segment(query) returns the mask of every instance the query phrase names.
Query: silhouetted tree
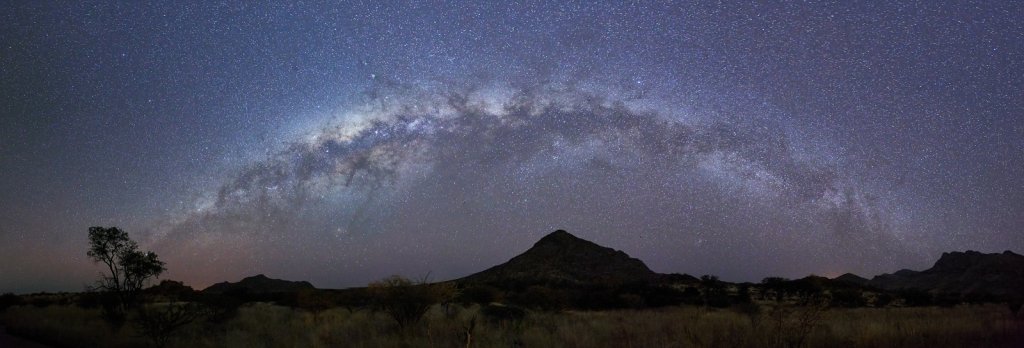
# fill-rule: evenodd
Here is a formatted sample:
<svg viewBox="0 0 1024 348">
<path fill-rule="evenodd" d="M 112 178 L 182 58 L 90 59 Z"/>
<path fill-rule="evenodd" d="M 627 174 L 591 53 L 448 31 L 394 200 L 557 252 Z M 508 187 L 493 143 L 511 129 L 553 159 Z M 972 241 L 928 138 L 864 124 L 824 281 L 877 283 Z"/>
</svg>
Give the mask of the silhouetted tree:
<svg viewBox="0 0 1024 348">
<path fill-rule="evenodd" d="M 482 307 L 480 311 L 487 323 L 500 326 L 507 325 L 520 325 L 528 313 L 522 308 L 497 304 L 489 304 Z"/>
<path fill-rule="evenodd" d="M 895 299 L 893 295 L 887 292 L 884 292 L 877 294 L 875 299 L 874 306 L 879 308 L 887 306 L 892 303 Z"/>
<path fill-rule="evenodd" d="M 692 305 L 703 305 L 704 302 L 700 291 L 697 287 L 688 287 L 684 289 L 682 296 L 684 303 Z"/>
<path fill-rule="evenodd" d="M 705 275 L 700 278 L 703 289 L 704 301 L 709 306 L 721 308 L 728 307 L 730 304 L 730 300 L 727 293 L 726 286 L 717 276 L 711 275 Z"/>
<path fill-rule="evenodd" d="M 206 315 L 209 310 L 197 302 L 170 302 L 138 307 L 138 315 L 132 319 L 139 333 L 149 338 L 156 347 L 165 347 L 169 339 L 181 328 Z"/>
<path fill-rule="evenodd" d="M 800 297 L 798 305 L 776 304 L 768 314 L 770 326 L 765 346 L 780 347 L 806 347 L 809 335 L 821 322 L 824 311 L 828 309 L 827 300 L 818 294 L 804 297 Z"/>
<path fill-rule="evenodd" d="M 735 298 L 735 302 L 741 304 L 747 303 L 751 303 L 752 300 L 750 292 L 750 286 L 747 282 L 738 286 L 737 291 Z"/>
<path fill-rule="evenodd" d="M 823 297 L 824 293 L 824 282 L 828 279 L 812 275 L 807 277 L 790 281 L 786 283 L 786 292 L 797 296 L 799 302 L 805 302 L 809 300 L 817 301 Z"/>
<path fill-rule="evenodd" d="M 484 305 L 494 302 L 499 301 L 501 297 L 501 293 L 499 289 L 492 286 L 484 285 L 471 285 L 459 291 L 458 301 L 464 305 L 467 306 L 474 303 Z"/>
<path fill-rule="evenodd" d="M 739 313 L 745 315 L 748 319 L 750 323 L 752 328 L 756 330 L 761 324 L 764 312 L 759 304 L 751 302 L 747 302 L 745 303 L 741 303 L 734 308 Z"/>
<path fill-rule="evenodd" d="M 238 315 L 238 310 L 244 303 L 242 300 L 236 297 L 219 294 L 203 294 L 197 297 L 198 302 L 206 308 L 207 312 L 206 321 L 211 323 L 218 324 L 224 323 Z"/>
<path fill-rule="evenodd" d="M 835 289 L 831 291 L 831 305 L 837 307 L 847 307 L 849 308 L 862 307 L 866 305 L 866 300 L 864 299 L 862 291 L 859 289 L 850 288 L 848 289 Z"/>
<path fill-rule="evenodd" d="M 910 307 L 929 306 L 933 305 L 933 298 L 931 294 L 927 292 L 921 290 L 915 289 L 906 289 L 898 292 L 899 296 L 904 299 L 904 305 Z"/>
<path fill-rule="evenodd" d="M 439 286 L 435 284 L 428 284 L 426 279 L 415 282 L 400 276 L 395 275 L 369 284 L 368 289 L 374 301 L 375 306 L 388 314 L 403 328 L 417 323 L 432 305 L 454 297 L 453 293 L 446 293 L 455 288 L 450 286 Z"/>
<path fill-rule="evenodd" d="M 939 293 L 932 296 L 932 304 L 948 308 L 955 306 L 963 302 L 960 294 L 956 293 Z"/>
<path fill-rule="evenodd" d="M 326 310 L 330 309 L 335 305 L 331 294 L 321 290 L 313 289 L 303 289 L 295 294 L 295 306 L 306 310 L 313 314 L 315 323 L 319 321 L 319 314 Z"/>
<path fill-rule="evenodd" d="M 459 296 L 459 290 L 455 283 L 451 282 L 439 283 L 431 284 L 433 291 L 438 298 L 437 299 L 440 303 L 444 313 L 449 319 L 457 315 L 456 300 Z"/>
<path fill-rule="evenodd" d="M 762 287 L 761 296 L 763 300 L 773 299 L 777 302 L 780 302 L 784 300 L 786 295 L 788 279 L 779 277 L 768 277 L 761 280 Z"/>
<path fill-rule="evenodd" d="M 1022 304 L 1019 300 L 1015 300 L 1007 303 L 1007 306 L 1011 313 L 1013 318 L 1015 318 L 1019 317 L 1020 312 L 1023 305 Z"/>
<path fill-rule="evenodd" d="M 373 300 L 370 293 L 367 289 L 347 289 L 335 294 L 335 303 L 345 308 L 351 313 L 352 313 L 361 308 L 367 307 L 372 304 Z"/>
<path fill-rule="evenodd" d="M 116 227 L 89 227 L 89 234 L 90 249 L 86 254 L 95 262 L 105 264 L 110 275 L 104 275 L 97 283 L 96 288 L 110 295 L 113 300 L 105 307 L 106 313 L 113 319 L 122 319 L 127 309 L 132 306 L 147 280 L 158 276 L 165 270 L 163 262 L 158 259 L 156 253 L 139 251 L 137 243 L 129 238 L 128 234 Z"/>
<path fill-rule="evenodd" d="M 21 297 L 12 293 L 5 293 L 2 295 L 0 295 L 0 313 L 10 307 L 21 304 L 22 302 Z"/>
<path fill-rule="evenodd" d="M 571 296 L 569 291 L 562 289 L 556 289 L 549 287 L 538 285 L 534 285 L 529 287 L 512 300 L 516 304 L 525 307 L 544 310 L 559 311 L 569 307 L 574 297 L 578 299 L 579 305 L 591 308 L 606 308 L 610 307 L 608 298 L 618 299 L 613 293 L 605 291 L 589 291 L 575 296 Z"/>
</svg>

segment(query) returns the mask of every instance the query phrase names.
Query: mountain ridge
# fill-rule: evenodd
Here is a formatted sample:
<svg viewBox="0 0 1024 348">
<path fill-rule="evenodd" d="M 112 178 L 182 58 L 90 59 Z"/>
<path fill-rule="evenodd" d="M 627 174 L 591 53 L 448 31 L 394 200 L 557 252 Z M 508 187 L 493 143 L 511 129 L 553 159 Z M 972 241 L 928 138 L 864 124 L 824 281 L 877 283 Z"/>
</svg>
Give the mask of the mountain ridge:
<svg viewBox="0 0 1024 348">
<path fill-rule="evenodd" d="M 316 289 L 313 285 L 306 281 L 292 281 L 270 278 L 262 274 L 247 277 L 235 283 L 227 282 L 227 281 L 214 284 L 202 290 L 203 293 L 219 294 L 235 292 L 241 292 L 251 294 L 262 294 L 292 292 L 308 289 Z"/>
<path fill-rule="evenodd" d="M 529 249 L 506 262 L 489 268 L 485 270 L 456 280 L 465 283 L 548 283 L 577 285 L 595 283 L 621 283 L 652 280 L 658 279 L 661 275 L 651 270 L 640 260 L 632 257 L 622 251 L 602 246 L 575 236 L 564 230 L 556 230 L 541 238 Z"/>
<path fill-rule="evenodd" d="M 452 281 L 462 285 L 479 284 L 493 285 L 500 288 L 521 288 L 532 285 L 585 287 L 637 283 L 668 285 L 695 284 L 702 280 L 686 274 L 663 274 L 652 271 L 644 262 L 619 250 L 603 246 L 575 236 L 564 230 L 556 230 L 539 239 L 532 247 L 503 263 Z M 828 281 L 862 287 L 891 291 L 916 290 L 938 295 L 954 294 L 964 298 L 996 300 L 1015 300 L 1024 298 L 1024 257 L 1011 251 L 988 254 L 970 250 L 943 253 L 931 268 L 921 271 L 902 269 L 896 272 L 877 275 L 869 279 L 850 273 L 833 278 L 812 279 L 816 284 Z M 201 292 L 214 294 L 233 293 L 264 294 L 293 292 L 315 288 L 309 282 L 272 279 L 261 274 L 245 278 L 236 283 L 224 282 L 211 285 Z"/>
<path fill-rule="evenodd" d="M 1020 255 L 1008 250 L 1001 253 L 983 253 L 971 250 L 963 252 L 944 252 L 931 268 L 921 271 L 916 271 L 904 269 L 890 274 L 876 275 L 866 285 L 888 290 L 918 290 L 938 294 L 958 294 L 966 296 L 987 296 L 1003 299 L 1024 297 L 1024 256 Z"/>
</svg>

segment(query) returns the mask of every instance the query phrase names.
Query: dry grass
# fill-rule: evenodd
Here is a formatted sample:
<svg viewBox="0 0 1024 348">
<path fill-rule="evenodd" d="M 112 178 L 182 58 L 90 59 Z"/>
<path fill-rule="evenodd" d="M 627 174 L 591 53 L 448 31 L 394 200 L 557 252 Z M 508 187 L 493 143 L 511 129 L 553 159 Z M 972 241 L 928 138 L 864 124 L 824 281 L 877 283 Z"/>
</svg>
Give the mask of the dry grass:
<svg viewBox="0 0 1024 348">
<path fill-rule="evenodd" d="M 421 323 L 402 329 L 387 315 L 364 310 L 352 312 L 339 308 L 324 311 L 315 317 L 309 312 L 263 303 L 242 306 L 237 317 L 221 324 L 195 323 L 183 329 L 170 343 L 172 347 L 465 347 L 468 335 L 474 347 L 775 347 L 784 346 L 831 347 L 1024 347 L 1024 324 L 1011 318 L 1006 307 L 997 305 L 942 308 L 830 309 L 813 314 L 805 307 L 763 308 L 759 311 L 681 307 L 652 310 L 633 310 L 590 312 L 531 312 L 523 322 L 486 322 L 477 307 L 461 309 L 453 315 L 446 315 L 436 306 Z M 136 336 L 130 324 L 117 331 L 99 319 L 99 311 L 67 306 L 35 307 L 22 306 L 9 309 L 3 317 L 10 331 L 66 347 L 124 347 L 145 346 L 147 341 Z"/>
<path fill-rule="evenodd" d="M 114 328 L 100 318 L 100 309 L 85 309 L 75 306 L 55 305 L 40 308 L 35 306 L 18 306 L 7 309 L 2 315 L 4 325 L 10 333 L 28 338 L 57 347 L 109 347 L 113 348 L 146 346 L 147 341 L 139 336 L 127 325 L 118 328 Z"/>
</svg>

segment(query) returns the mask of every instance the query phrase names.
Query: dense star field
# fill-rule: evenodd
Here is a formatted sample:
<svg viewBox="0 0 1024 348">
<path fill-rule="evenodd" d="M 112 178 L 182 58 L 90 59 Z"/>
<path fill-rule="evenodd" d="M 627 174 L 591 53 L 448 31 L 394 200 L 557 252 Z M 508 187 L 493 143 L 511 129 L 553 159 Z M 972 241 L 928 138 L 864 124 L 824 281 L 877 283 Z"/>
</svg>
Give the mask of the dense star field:
<svg viewBox="0 0 1024 348">
<path fill-rule="evenodd" d="M 903 268 L 924 269 L 945 250 L 1024 251 L 1024 6 L 1010 2 L 812 3 L 766 5 L 525 3 L 443 3 L 392 5 L 369 3 L 248 5 L 244 2 L 58 5 L 29 2 L 7 6 L 0 19 L 0 292 L 80 290 L 100 272 L 86 257 L 88 226 L 120 226 L 168 263 L 165 276 L 198 287 L 261 273 L 277 278 L 308 280 L 318 287 L 360 286 L 393 273 L 439 280 L 464 276 L 507 260 L 556 228 L 629 253 L 659 272 L 714 274 L 731 281 L 755 281 L 767 276 L 836 275 L 850 271 L 866 276 Z"/>
</svg>

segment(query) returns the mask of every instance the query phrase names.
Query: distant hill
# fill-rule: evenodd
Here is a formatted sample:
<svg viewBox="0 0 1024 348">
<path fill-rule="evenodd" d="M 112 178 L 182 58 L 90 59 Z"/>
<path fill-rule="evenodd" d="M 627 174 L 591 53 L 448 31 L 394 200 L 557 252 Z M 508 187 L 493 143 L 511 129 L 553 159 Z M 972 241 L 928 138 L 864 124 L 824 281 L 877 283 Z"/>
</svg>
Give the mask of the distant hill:
<svg viewBox="0 0 1024 348">
<path fill-rule="evenodd" d="M 150 295 L 156 295 L 172 297 L 181 297 L 191 295 L 196 291 L 180 281 L 168 280 L 164 279 L 158 284 L 145 289 L 143 293 Z"/>
<path fill-rule="evenodd" d="M 1009 251 L 996 254 L 986 254 L 974 251 L 944 253 L 932 267 L 924 271 L 902 270 L 868 279 L 849 272 L 832 279 L 813 275 L 793 280 L 776 277 L 765 278 L 761 283 L 731 283 L 712 276 L 699 278 L 684 274 L 662 274 L 652 271 L 643 262 L 620 251 L 579 238 L 563 230 L 558 230 L 544 236 L 531 247 L 508 261 L 471 275 L 451 281 L 460 288 L 459 301 L 488 305 L 496 301 L 525 308 L 549 310 L 572 309 L 592 310 L 634 308 L 651 308 L 682 305 L 703 305 L 721 308 L 758 301 L 827 301 L 830 306 L 861 307 L 953 305 L 960 303 L 1000 302 L 1017 303 L 1024 300 L 1024 257 Z M 297 306 L 305 296 L 297 296 L 299 291 L 316 289 L 309 282 L 272 279 L 261 274 L 243 279 L 236 283 L 222 282 L 204 289 L 198 297 L 208 297 L 215 301 L 272 302 Z M 337 290 L 321 290 L 314 293 L 327 294 L 335 304 L 355 308 L 370 305 L 373 297 L 367 287 Z M 190 289 L 179 282 L 167 281 L 147 290 L 149 294 L 181 299 Z"/>
<path fill-rule="evenodd" d="M 605 247 L 577 237 L 563 230 L 558 230 L 543 237 L 528 250 L 504 263 L 458 280 L 463 283 L 522 284 L 558 284 L 567 285 L 608 284 L 658 280 L 667 276 L 653 272 L 641 261 L 621 251 Z M 671 277 L 686 279 L 690 276 L 675 275 Z"/>
<path fill-rule="evenodd" d="M 846 273 L 842 275 L 832 279 L 837 282 L 841 282 L 851 284 L 862 286 L 867 284 L 869 281 L 869 279 L 864 278 L 852 273 Z"/>
<path fill-rule="evenodd" d="M 245 278 L 236 283 L 224 282 L 211 285 L 202 291 L 203 293 L 214 294 L 236 293 L 255 294 L 284 293 L 289 292 L 294 292 L 306 289 L 316 289 L 313 285 L 305 281 L 289 281 L 269 278 L 262 274 Z"/>
<path fill-rule="evenodd" d="M 972 251 L 943 253 L 939 260 L 929 269 L 923 271 L 901 270 L 892 274 L 884 274 L 876 276 L 869 281 L 867 285 L 889 290 L 913 289 L 939 294 L 959 294 L 967 296 L 985 296 L 1001 299 L 1019 299 L 1024 297 L 1024 256 L 1009 251 L 989 254 Z"/>
</svg>

